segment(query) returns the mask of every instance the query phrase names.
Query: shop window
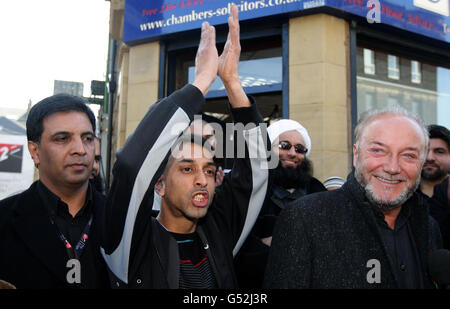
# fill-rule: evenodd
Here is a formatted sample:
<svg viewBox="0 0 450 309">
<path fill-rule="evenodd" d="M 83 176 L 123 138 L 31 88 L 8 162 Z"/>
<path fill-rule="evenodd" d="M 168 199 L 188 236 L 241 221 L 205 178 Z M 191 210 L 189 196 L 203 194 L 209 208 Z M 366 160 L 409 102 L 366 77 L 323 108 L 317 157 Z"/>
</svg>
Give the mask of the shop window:
<svg viewBox="0 0 450 309">
<path fill-rule="evenodd" d="M 388 77 L 392 79 L 397 79 L 397 81 L 400 77 L 399 62 L 399 58 L 396 56 L 392 55 L 388 55 Z"/>
<path fill-rule="evenodd" d="M 368 110 L 376 108 L 376 103 L 375 94 L 370 92 L 366 92 L 365 95 L 365 99 L 364 103 L 365 105 L 365 109 Z"/>
<path fill-rule="evenodd" d="M 282 42 L 281 35 L 276 35 L 262 38 L 253 38 L 245 40 L 241 40 L 241 54 L 239 66 L 239 74 L 242 85 L 246 93 L 252 95 L 256 100 L 259 108 L 264 118 L 278 118 L 282 116 L 282 93 L 283 71 Z M 192 83 L 195 78 L 195 60 L 196 48 L 177 50 L 171 53 L 169 62 L 175 63 L 172 74 L 168 81 L 169 85 L 169 93 L 176 89 L 183 87 L 186 83 Z M 228 102 L 226 91 L 220 77 L 217 77 L 206 96 L 207 100 L 202 112 L 209 114 L 222 120 L 229 121 L 229 111 L 227 106 Z M 223 48 L 223 43 L 217 43 L 219 55 Z"/>
<path fill-rule="evenodd" d="M 450 128 L 450 69 L 442 64 L 442 66 L 424 60 L 418 61 L 409 55 L 396 54 L 391 51 L 387 52 L 381 49 L 370 49 L 360 45 L 357 52 L 357 96 L 356 101 L 357 117 L 367 110 L 374 108 L 381 108 L 391 105 L 399 105 L 419 115 L 426 124 L 438 124 Z M 368 75 L 367 68 L 377 68 L 377 74 Z M 372 64 L 370 59 L 375 60 Z"/>
<path fill-rule="evenodd" d="M 395 97 L 388 97 L 387 100 L 387 107 L 394 107 L 400 105 L 399 103 L 399 99 Z"/>
<path fill-rule="evenodd" d="M 266 89 L 260 88 L 263 87 L 269 89 L 272 87 L 272 90 L 281 90 L 282 76 L 282 57 L 273 57 L 267 58 L 240 61 L 239 68 L 239 75 L 242 85 L 247 91 L 256 92 L 265 92 Z M 214 81 L 207 96 L 209 98 L 214 97 L 223 96 L 225 88 L 219 77 Z M 195 75 L 195 67 L 190 65 L 188 75 L 188 82 L 190 83 L 194 81 Z M 258 89 L 252 89 L 255 87 L 261 87 Z"/>
<path fill-rule="evenodd" d="M 416 84 L 420 84 L 421 82 L 421 69 L 420 62 L 413 60 L 411 62 L 411 82 Z"/>
<path fill-rule="evenodd" d="M 258 108 L 266 123 L 283 116 L 283 54 L 281 29 L 272 28 L 268 31 L 260 31 L 255 35 L 249 32 L 241 34 L 241 53 L 239 67 L 239 76 L 245 93 L 254 97 Z M 177 42 L 167 47 L 166 90 L 168 94 L 183 87 L 186 83 L 192 83 L 195 78 L 195 57 L 197 48 L 196 39 Z M 201 111 L 206 119 L 218 123 L 223 126 L 232 121 L 229 109 L 228 97 L 221 79 L 217 77 L 206 95 L 206 102 Z M 232 167 L 233 160 L 227 157 L 218 160 L 218 164 L 227 169 Z M 233 132 L 228 132 L 224 129 L 224 133 L 230 133 L 230 135 L 224 135 L 224 147 L 228 149 L 229 145 L 233 143 Z M 216 33 L 218 40 L 217 47 L 219 56 L 223 49 L 225 40 L 219 40 L 226 33 Z M 242 39 L 245 35 L 246 39 Z"/>
<path fill-rule="evenodd" d="M 416 101 L 412 101 L 411 104 L 411 111 L 415 114 L 419 115 L 421 112 L 420 107 L 420 103 Z"/>
<path fill-rule="evenodd" d="M 281 44 L 279 47 L 265 48 L 261 47 L 260 51 L 251 46 L 253 44 L 248 42 L 243 43 L 241 41 L 241 45 L 245 45 L 247 48 L 242 48 L 241 56 L 241 60 L 239 64 L 239 75 L 242 85 L 246 91 L 246 93 L 258 93 L 276 91 L 281 91 L 282 81 L 282 67 Z M 212 85 L 208 93 L 207 98 L 213 98 L 226 96 L 224 85 L 219 77 L 218 77 Z M 195 77 L 195 67 L 193 63 L 188 67 L 188 82 L 192 83 Z"/>
</svg>

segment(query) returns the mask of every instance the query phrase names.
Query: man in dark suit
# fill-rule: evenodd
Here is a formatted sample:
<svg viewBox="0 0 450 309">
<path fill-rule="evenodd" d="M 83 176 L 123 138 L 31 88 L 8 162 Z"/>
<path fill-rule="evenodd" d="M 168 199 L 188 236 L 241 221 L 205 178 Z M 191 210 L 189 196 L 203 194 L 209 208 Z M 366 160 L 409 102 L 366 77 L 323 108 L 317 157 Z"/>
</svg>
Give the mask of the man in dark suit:
<svg viewBox="0 0 450 309">
<path fill-rule="evenodd" d="M 104 197 L 89 185 L 89 177 L 92 171 L 94 158 L 95 117 L 83 98 L 64 94 L 60 94 L 46 98 L 35 105 L 30 111 L 27 122 L 28 149 L 39 172 L 40 179 L 33 183 L 26 191 L 0 201 L 0 278 L 19 288 L 92 288 L 107 287 L 107 276 L 105 264 L 100 254 L 99 245 L 100 228 L 99 224 L 104 205 Z"/>
<path fill-rule="evenodd" d="M 355 129 L 355 143 L 353 147 L 353 159 L 354 171 L 350 173 L 345 184 L 340 189 L 308 195 L 285 207 L 277 221 L 264 282 L 265 288 L 434 288 L 433 279 L 428 267 L 429 254 L 443 247 L 437 222 L 430 217 L 428 210 L 415 193 L 420 181 L 420 174 L 427 155 L 428 133 L 421 120 L 400 107 L 389 107 L 383 110 L 370 111 L 362 115 Z"/>
<path fill-rule="evenodd" d="M 429 207 L 430 214 L 439 224 L 443 242 L 443 247 L 450 250 L 450 184 L 449 180 L 450 170 L 450 132 L 446 127 L 434 124 L 427 126 L 429 134 L 430 140 L 428 153 L 421 174 L 421 182 L 417 192 L 419 196 Z"/>
</svg>

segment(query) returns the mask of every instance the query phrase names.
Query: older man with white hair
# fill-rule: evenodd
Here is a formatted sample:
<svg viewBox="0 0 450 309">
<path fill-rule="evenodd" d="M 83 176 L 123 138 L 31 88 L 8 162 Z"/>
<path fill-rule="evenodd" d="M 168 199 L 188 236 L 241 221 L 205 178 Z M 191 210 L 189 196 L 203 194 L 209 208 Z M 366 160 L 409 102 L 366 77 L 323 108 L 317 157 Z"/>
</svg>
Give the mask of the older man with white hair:
<svg viewBox="0 0 450 309">
<path fill-rule="evenodd" d="M 270 172 L 271 186 L 263 205 L 257 221 L 251 233 L 236 259 L 236 266 L 238 278 L 241 287 L 256 288 L 262 286 L 263 277 L 269 250 L 271 245 L 273 229 L 281 210 L 287 205 L 308 194 L 327 190 L 322 183 L 312 176 L 313 172 L 312 164 L 308 157 L 311 151 L 312 142 L 307 129 L 295 120 L 283 119 L 272 123 L 267 130 L 274 152 L 278 155 L 279 161 L 278 166 Z"/>
<path fill-rule="evenodd" d="M 427 155 L 428 134 L 421 120 L 400 107 L 371 111 L 362 116 L 355 130 L 355 144 L 353 148 L 353 170 L 349 175 L 345 184 L 339 189 L 306 196 L 283 210 L 276 225 L 264 283 L 265 288 L 431 288 L 435 287 L 428 263 L 429 254 L 441 248 L 442 244 L 438 225 L 429 215 L 428 209 L 421 201 L 415 192 L 420 182 L 420 174 Z"/>
</svg>

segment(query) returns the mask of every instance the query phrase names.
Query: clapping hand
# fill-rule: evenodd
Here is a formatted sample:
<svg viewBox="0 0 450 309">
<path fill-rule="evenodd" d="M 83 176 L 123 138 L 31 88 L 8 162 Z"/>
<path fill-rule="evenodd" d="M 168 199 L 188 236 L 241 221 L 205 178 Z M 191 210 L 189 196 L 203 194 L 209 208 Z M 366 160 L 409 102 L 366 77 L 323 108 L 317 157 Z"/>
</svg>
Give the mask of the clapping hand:
<svg viewBox="0 0 450 309">
<path fill-rule="evenodd" d="M 208 23 L 207 21 L 202 24 L 200 43 L 197 52 L 195 60 L 195 78 L 193 85 L 200 89 L 204 96 L 206 95 L 210 87 L 214 81 L 217 75 L 218 65 L 218 54 L 216 46 L 216 37 L 215 28 Z"/>
</svg>

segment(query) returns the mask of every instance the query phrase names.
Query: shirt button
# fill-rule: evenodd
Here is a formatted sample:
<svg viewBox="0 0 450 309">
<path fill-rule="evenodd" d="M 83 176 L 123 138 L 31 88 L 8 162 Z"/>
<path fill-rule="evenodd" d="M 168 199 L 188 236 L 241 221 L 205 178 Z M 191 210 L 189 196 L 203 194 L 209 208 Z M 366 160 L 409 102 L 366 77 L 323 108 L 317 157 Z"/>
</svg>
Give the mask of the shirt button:
<svg viewBox="0 0 450 309">
<path fill-rule="evenodd" d="M 137 284 L 141 284 L 142 280 L 141 282 L 141 279 L 137 279 L 136 283 L 137 281 Z"/>
<path fill-rule="evenodd" d="M 402 264 L 400 266 L 400 270 L 403 271 L 407 270 L 406 269 L 406 265 Z"/>
</svg>

